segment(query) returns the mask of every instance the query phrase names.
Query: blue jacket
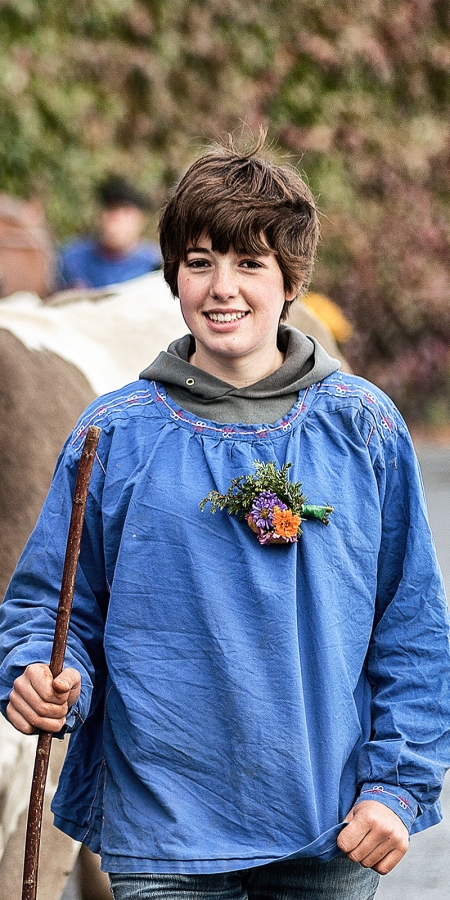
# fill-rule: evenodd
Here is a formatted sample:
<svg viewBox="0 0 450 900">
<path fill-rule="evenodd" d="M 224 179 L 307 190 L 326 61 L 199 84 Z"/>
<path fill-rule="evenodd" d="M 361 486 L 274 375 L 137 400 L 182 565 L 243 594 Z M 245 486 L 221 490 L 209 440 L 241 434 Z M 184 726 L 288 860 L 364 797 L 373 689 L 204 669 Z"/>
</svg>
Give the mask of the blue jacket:
<svg viewBox="0 0 450 900">
<path fill-rule="evenodd" d="M 57 826 L 102 853 L 104 869 L 113 872 L 218 872 L 253 866 L 286 857 L 316 856 L 325 860 L 337 854 L 336 838 L 355 800 L 376 799 L 393 809 L 413 832 L 440 820 L 439 795 L 450 756 L 450 662 L 447 606 L 428 523 L 418 464 L 402 418 L 384 394 L 360 378 L 335 373 L 301 392 L 290 414 L 274 425 L 223 425 L 201 420 L 177 407 L 159 383 L 141 380 L 92 403 L 62 451 L 49 496 L 1 607 L 0 694 L 4 711 L 14 678 L 32 661 L 48 662 L 76 469 L 86 427 L 93 422 L 103 428 L 90 487 L 66 662 L 82 672 L 82 693 L 67 722 L 73 734 L 53 807 Z M 213 488 L 225 493 L 233 477 L 252 473 L 254 460 L 292 462 L 291 480 L 301 481 L 309 502 L 334 506 L 329 526 L 308 520 L 297 545 L 262 547 L 245 523 L 225 512 L 200 511 L 199 502 Z"/>
<path fill-rule="evenodd" d="M 99 288 L 124 282 L 147 274 L 159 268 L 162 262 L 159 245 L 149 242 L 140 244 L 125 254 L 115 258 L 103 252 L 97 241 L 93 238 L 81 238 L 69 243 L 61 250 L 59 255 L 57 276 L 58 280 L 57 288 L 61 290 L 69 288 Z"/>
</svg>

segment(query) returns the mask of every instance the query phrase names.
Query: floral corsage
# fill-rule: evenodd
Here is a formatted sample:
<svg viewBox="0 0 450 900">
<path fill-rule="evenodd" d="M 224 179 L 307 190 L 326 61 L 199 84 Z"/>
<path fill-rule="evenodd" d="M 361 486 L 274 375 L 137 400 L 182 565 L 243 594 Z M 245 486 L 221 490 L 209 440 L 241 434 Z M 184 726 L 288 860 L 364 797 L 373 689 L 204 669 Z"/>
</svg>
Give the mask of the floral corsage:
<svg viewBox="0 0 450 900">
<path fill-rule="evenodd" d="M 290 482 L 287 477 L 287 472 L 293 463 L 286 463 L 279 471 L 273 462 L 265 463 L 254 461 L 256 475 L 242 475 L 232 480 L 226 495 L 213 490 L 200 502 L 202 512 L 207 503 L 211 503 L 211 513 L 226 509 L 231 515 L 237 515 L 245 520 L 262 545 L 271 544 L 279 545 L 296 542 L 302 533 L 301 522 L 306 519 L 313 518 L 328 526 L 329 516 L 333 511 L 332 506 L 318 506 L 306 504 L 306 497 L 301 493 L 301 482 Z"/>
</svg>

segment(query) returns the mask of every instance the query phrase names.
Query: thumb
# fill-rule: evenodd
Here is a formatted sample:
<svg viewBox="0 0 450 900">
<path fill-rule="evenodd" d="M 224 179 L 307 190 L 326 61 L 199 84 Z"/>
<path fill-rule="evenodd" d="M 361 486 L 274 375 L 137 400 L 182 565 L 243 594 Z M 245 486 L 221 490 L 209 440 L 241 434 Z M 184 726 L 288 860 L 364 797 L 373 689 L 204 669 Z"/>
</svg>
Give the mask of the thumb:
<svg viewBox="0 0 450 900">
<path fill-rule="evenodd" d="M 70 668 L 66 668 L 57 676 L 53 679 L 53 690 L 58 694 L 67 694 L 77 688 L 79 693 L 81 681 L 80 673 L 76 669 Z"/>
</svg>

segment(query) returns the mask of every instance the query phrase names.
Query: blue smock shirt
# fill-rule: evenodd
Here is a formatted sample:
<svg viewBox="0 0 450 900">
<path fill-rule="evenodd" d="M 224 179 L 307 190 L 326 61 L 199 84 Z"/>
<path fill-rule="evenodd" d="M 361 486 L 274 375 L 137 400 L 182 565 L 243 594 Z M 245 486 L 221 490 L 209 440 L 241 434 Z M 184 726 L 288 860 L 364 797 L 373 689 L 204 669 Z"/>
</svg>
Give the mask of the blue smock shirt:
<svg viewBox="0 0 450 900">
<path fill-rule="evenodd" d="M 450 673 L 447 605 L 429 527 L 418 464 L 402 418 L 383 393 L 358 377 L 334 373 L 301 393 L 289 415 L 274 425 L 223 425 L 201 420 L 177 407 L 160 384 L 142 380 L 97 400 L 90 406 L 60 456 L 50 494 L 17 569 L 1 611 L 2 632 L 0 690 L 4 709 L 13 680 L 30 661 L 48 662 L 76 469 L 86 427 L 94 423 L 103 428 L 91 483 L 65 664 L 82 671 L 82 692 L 67 721 L 72 733 L 68 755 L 53 806 L 58 827 L 102 853 L 102 868 L 111 872 L 220 872 L 263 864 L 285 857 L 315 856 L 325 860 L 337 855 L 336 838 L 355 800 L 376 799 L 393 809 L 412 831 L 440 821 L 439 797 L 445 768 L 449 765 Z M 301 482 L 309 503 L 334 506 L 329 526 L 306 520 L 299 542 L 279 547 L 261 546 L 245 522 L 225 512 L 200 511 L 199 503 L 211 489 L 225 494 L 232 478 L 254 473 L 253 461 L 291 463 L 290 479 Z"/>
</svg>

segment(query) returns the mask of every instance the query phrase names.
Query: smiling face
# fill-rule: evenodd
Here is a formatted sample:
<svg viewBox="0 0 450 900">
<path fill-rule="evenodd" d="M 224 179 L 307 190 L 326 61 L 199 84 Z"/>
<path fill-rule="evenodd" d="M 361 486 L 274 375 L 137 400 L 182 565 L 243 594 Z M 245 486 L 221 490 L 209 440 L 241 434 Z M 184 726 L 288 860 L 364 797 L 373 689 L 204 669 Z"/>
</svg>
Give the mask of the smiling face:
<svg viewBox="0 0 450 900">
<path fill-rule="evenodd" d="M 194 246 L 188 248 L 187 258 L 180 263 L 178 274 L 178 291 L 183 317 L 196 342 L 196 348 L 190 362 L 207 372 L 238 387 L 259 381 L 280 367 L 284 358 L 277 346 L 277 333 L 280 316 L 285 300 L 293 300 L 297 292 L 286 293 L 282 273 L 274 254 L 270 251 L 263 255 L 252 255 L 237 252 L 231 247 L 227 253 L 222 254 L 212 249 L 211 240 L 203 234 Z"/>
</svg>

